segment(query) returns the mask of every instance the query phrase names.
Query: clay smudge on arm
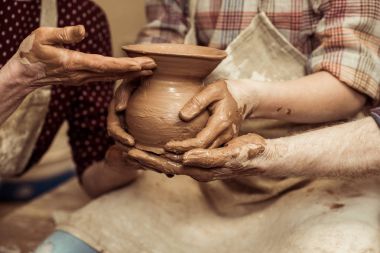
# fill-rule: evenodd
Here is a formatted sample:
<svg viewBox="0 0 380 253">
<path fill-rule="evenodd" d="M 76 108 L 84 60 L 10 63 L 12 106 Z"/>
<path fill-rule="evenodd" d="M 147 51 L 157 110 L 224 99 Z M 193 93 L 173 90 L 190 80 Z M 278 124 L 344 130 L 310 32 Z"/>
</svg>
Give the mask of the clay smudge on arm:
<svg viewBox="0 0 380 253">
<path fill-rule="evenodd" d="M 330 205 L 330 209 L 332 210 L 339 209 L 343 208 L 345 205 L 346 204 L 340 203 L 334 203 Z"/>
</svg>

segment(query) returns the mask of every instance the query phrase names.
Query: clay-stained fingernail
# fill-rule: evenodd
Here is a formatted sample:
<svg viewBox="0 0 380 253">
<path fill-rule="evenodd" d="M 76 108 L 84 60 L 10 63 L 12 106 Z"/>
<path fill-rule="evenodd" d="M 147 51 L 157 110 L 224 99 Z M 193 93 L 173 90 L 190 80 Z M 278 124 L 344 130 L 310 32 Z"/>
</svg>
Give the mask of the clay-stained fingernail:
<svg viewBox="0 0 380 253">
<path fill-rule="evenodd" d="M 133 58 L 133 59 L 141 64 L 148 63 L 154 63 L 154 60 L 152 58 L 146 57 L 142 56 L 144 57 L 139 57 Z"/>
<path fill-rule="evenodd" d="M 125 92 L 121 93 L 122 92 L 118 93 L 116 98 L 115 107 L 114 107 L 116 111 L 117 112 L 119 113 L 124 111 L 126 110 L 129 96 L 124 93 Z"/>
<path fill-rule="evenodd" d="M 149 76 L 153 74 L 153 71 L 151 70 L 145 70 L 141 71 L 140 75 L 143 76 Z"/>
<path fill-rule="evenodd" d="M 85 36 L 85 29 L 83 25 L 77 25 L 75 26 L 68 26 L 63 28 L 63 30 L 66 35 L 67 36 L 62 35 L 61 37 L 64 37 L 67 42 L 74 43 L 75 43 L 79 42 L 83 40 Z"/>
<path fill-rule="evenodd" d="M 132 58 L 144 69 L 151 69 L 157 67 L 157 65 L 153 59 L 146 57 L 135 57 L 137 58 Z"/>
<path fill-rule="evenodd" d="M 194 105 L 190 104 L 192 105 L 185 105 L 185 107 L 180 111 L 179 115 L 180 119 L 184 120 L 185 121 L 190 121 L 196 115 L 197 109 Z"/>
<path fill-rule="evenodd" d="M 74 32 L 76 37 L 84 38 L 85 34 L 85 27 L 82 25 L 79 25 L 75 26 Z"/>
<path fill-rule="evenodd" d="M 174 146 L 175 141 L 169 141 L 169 142 L 165 144 L 164 149 L 167 149 L 165 150 L 170 151 L 170 149 L 172 149 L 175 145 Z"/>
<path fill-rule="evenodd" d="M 153 69 L 157 67 L 157 64 L 156 63 L 152 61 L 152 62 L 145 63 L 141 65 L 142 69 Z"/>
<path fill-rule="evenodd" d="M 119 103 L 115 108 L 117 112 L 121 112 L 121 111 L 125 110 L 126 105 L 125 107 L 124 103 L 121 103 L 120 101 L 120 105 Z"/>
<path fill-rule="evenodd" d="M 178 141 L 171 141 L 167 143 L 164 147 L 166 151 L 172 152 L 176 154 L 180 154 L 184 153 L 184 148 L 181 146 L 182 142 Z"/>
<path fill-rule="evenodd" d="M 131 65 L 133 66 L 128 65 L 128 71 L 138 71 L 142 69 L 141 66 L 137 65 Z"/>
<path fill-rule="evenodd" d="M 128 157 L 135 159 L 137 159 L 141 157 L 141 155 L 139 151 L 135 149 L 133 149 L 128 152 Z"/>
<path fill-rule="evenodd" d="M 133 147 L 135 144 L 134 138 L 133 138 L 129 136 L 127 136 L 125 142 L 126 145 Z"/>
</svg>

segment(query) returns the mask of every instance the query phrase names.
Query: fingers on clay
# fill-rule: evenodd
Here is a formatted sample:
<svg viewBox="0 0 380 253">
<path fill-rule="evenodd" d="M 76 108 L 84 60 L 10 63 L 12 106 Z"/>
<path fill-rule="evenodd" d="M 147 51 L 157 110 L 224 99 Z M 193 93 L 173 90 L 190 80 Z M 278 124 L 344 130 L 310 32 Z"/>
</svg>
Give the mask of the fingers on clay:
<svg viewBox="0 0 380 253">
<path fill-rule="evenodd" d="M 179 115 L 181 119 L 185 121 L 189 121 L 191 120 L 202 112 L 211 104 L 215 102 L 220 99 L 217 88 L 216 88 L 211 85 L 207 87 L 197 94 L 189 101 L 188 101 L 182 109 Z"/>
<path fill-rule="evenodd" d="M 197 167 L 206 168 L 225 167 L 234 157 L 238 156 L 238 149 L 234 149 L 226 147 L 215 149 L 198 149 L 192 150 L 184 154 L 183 163 L 188 166 L 193 166 Z"/>
<path fill-rule="evenodd" d="M 233 127 L 231 127 L 226 130 L 225 130 L 223 134 L 218 137 L 215 140 L 211 145 L 209 148 L 209 149 L 213 149 L 218 148 L 222 146 L 232 139 L 234 136 L 234 132 L 232 128 Z"/>
</svg>

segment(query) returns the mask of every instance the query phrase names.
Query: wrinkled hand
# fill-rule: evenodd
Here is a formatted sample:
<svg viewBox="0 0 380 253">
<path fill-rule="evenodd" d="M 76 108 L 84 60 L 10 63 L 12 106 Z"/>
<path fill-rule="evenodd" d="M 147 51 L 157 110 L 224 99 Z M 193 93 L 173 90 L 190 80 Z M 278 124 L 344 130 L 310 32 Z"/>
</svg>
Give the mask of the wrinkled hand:
<svg viewBox="0 0 380 253">
<path fill-rule="evenodd" d="M 125 79 L 122 84 L 116 89 L 114 96 L 109 106 L 107 124 L 108 133 L 116 142 L 121 144 L 127 146 L 131 147 L 135 145 L 135 141 L 133 137 L 127 132 L 125 116 L 127 108 L 128 101 L 133 91 L 137 86 L 136 82 L 131 82 Z"/>
<path fill-rule="evenodd" d="M 165 147 L 167 151 L 175 153 L 183 153 L 195 148 L 214 148 L 219 147 L 238 135 L 242 121 L 247 117 L 252 116 L 259 104 L 259 99 L 257 85 L 250 80 L 234 80 L 218 81 L 209 85 L 199 93 L 192 98 L 184 107 L 181 111 L 179 115 L 182 120 L 188 121 L 193 119 L 203 111 L 207 109 L 212 113 L 205 128 L 197 134 L 195 138 L 182 141 L 169 141 Z"/>
<path fill-rule="evenodd" d="M 150 74 L 150 70 L 156 66 L 154 62 L 149 58 L 144 57 L 138 58 L 119 58 L 107 57 L 95 54 L 87 54 L 63 48 L 63 44 L 71 44 L 81 42 L 85 37 L 85 30 L 83 26 L 78 26 L 70 26 L 62 28 L 57 28 L 43 27 L 37 29 L 23 41 L 14 57 L 10 60 L 14 70 L 12 71 L 18 73 L 17 78 L 26 84 L 36 86 L 41 86 L 54 84 L 77 85 L 84 83 L 96 81 L 106 81 L 122 79 L 132 79 L 142 75 Z"/>
<path fill-rule="evenodd" d="M 223 147 L 214 149 L 194 149 L 184 154 L 182 158 L 182 162 L 176 162 L 163 156 L 159 156 L 136 149 L 132 149 L 127 153 L 130 158 L 135 160 L 143 166 L 166 174 L 187 175 L 199 181 L 203 182 L 215 180 L 228 179 L 236 177 L 262 174 L 265 172 L 255 164 L 255 160 L 266 152 L 266 141 L 261 137 L 254 134 L 248 134 L 233 139 Z"/>
<path fill-rule="evenodd" d="M 165 149 L 170 152 L 177 153 L 183 153 L 195 148 L 212 148 L 219 147 L 238 135 L 240 126 L 243 119 L 242 112 L 234 98 L 229 91 L 225 81 L 219 81 L 209 85 L 199 93 L 194 96 L 184 107 L 179 114 L 180 118 L 185 121 L 189 121 L 193 119 L 202 112 L 207 109 L 211 110 L 211 115 L 204 129 L 197 134 L 195 138 L 179 141 L 171 141 L 166 144 Z"/>
</svg>

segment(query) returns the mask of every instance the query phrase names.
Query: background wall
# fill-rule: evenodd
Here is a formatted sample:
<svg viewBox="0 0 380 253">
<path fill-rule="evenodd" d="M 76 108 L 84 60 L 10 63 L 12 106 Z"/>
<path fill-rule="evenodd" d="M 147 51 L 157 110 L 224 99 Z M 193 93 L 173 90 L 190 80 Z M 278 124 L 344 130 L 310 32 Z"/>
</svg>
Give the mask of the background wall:
<svg viewBox="0 0 380 253">
<path fill-rule="evenodd" d="M 94 0 L 97 4 L 101 6 L 106 13 L 110 24 L 112 36 L 113 51 L 115 56 L 123 56 L 122 50 L 120 49 L 122 45 L 129 44 L 133 43 L 136 37 L 139 30 L 145 23 L 145 19 L 144 0 Z"/>
</svg>

